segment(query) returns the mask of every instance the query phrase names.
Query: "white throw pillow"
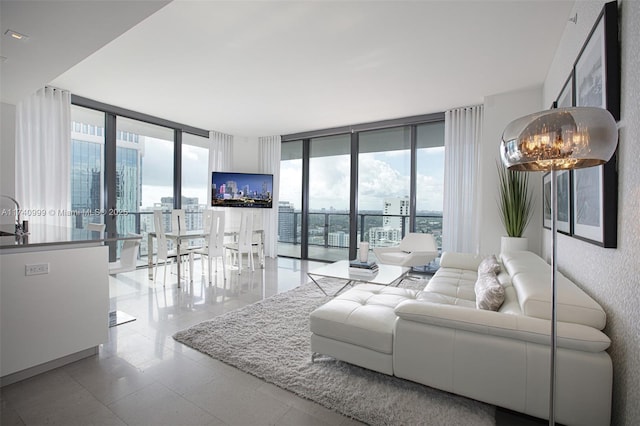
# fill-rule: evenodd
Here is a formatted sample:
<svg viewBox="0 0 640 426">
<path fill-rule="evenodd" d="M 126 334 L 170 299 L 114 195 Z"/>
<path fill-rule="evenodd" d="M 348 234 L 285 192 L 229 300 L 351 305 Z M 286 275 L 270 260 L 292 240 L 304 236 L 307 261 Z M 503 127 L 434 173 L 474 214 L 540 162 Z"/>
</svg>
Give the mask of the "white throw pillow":
<svg viewBox="0 0 640 426">
<path fill-rule="evenodd" d="M 489 273 L 499 274 L 501 268 L 499 263 L 495 255 L 491 255 L 483 259 L 478 268 L 478 274 Z"/>
<path fill-rule="evenodd" d="M 478 278 L 475 284 L 476 304 L 478 309 L 497 311 L 505 300 L 505 291 L 503 286 L 499 282 L 495 273 L 483 273 L 478 275 Z"/>
</svg>

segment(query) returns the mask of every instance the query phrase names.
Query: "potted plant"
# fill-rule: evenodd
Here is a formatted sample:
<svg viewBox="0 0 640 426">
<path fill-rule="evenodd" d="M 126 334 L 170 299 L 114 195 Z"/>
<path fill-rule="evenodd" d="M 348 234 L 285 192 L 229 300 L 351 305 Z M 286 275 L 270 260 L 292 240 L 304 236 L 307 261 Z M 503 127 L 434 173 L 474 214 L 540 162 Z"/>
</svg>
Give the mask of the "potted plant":
<svg viewBox="0 0 640 426">
<path fill-rule="evenodd" d="M 529 177 L 527 173 L 507 169 L 501 162 L 497 164 L 499 180 L 499 197 L 498 204 L 500 212 L 500 217 L 508 236 L 502 238 L 501 251 L 527 250 L 528 246 L 528 242 L 526 238 L 522 236 L 533 214 L 533 195 L 529 188 Z"/>
</svg>

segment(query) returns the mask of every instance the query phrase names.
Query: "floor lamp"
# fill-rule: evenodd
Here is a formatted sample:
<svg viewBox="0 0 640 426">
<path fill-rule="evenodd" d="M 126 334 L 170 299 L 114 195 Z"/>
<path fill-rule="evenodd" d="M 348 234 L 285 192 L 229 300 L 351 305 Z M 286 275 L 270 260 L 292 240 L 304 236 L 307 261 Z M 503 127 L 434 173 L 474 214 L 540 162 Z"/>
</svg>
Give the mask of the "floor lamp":
<svg viewBox="0 0 640 426">
<path fill-rule="evenodd" d="M 597 166 L 606 163 L 612 156 L 616 149 L 618 138 L 617 126 L 611 114 L 606 109 L 589 107 L 576 107 L 547 110 L 522 117 L 511 122 L 504 130 L 500 150 L 502 161 L 507 168 L 519 171 L 551 171 L 551 216 L 552 228 L 551 286 L 552 296 L 549 413 L 549 425 L 555 425 L 556 360 L 557 342 L 557 292 L 556 285 L 557 265 L 556 261 L 557 215 L 557 171 Z"/>
</svg>

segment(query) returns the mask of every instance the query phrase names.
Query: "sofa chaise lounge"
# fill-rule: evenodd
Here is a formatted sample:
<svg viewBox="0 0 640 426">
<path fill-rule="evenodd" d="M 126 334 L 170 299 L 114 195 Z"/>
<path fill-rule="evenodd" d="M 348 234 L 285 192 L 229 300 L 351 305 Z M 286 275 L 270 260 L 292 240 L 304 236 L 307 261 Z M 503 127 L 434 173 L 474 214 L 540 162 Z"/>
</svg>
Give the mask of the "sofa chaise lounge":
<svg viewBox="0 0 640 426">
<path fill-rule="evenodd" d="M 541 418 L 548 418 L 551 310 L 550 266 L 533 252 L 501 253 L 500 271 L 495 276 L 504 290 L 504 301 L 496 311 L 477 308 L 475 287 L 483 257 L 460 253 L 443 253 L 441 267 L 421 291 L 367 284 L 357 285 L 312 312 L 310 319 L 312 353 L 331 356 L 356 365 Z M 556 421 L 569 425 L 604 425 L 610 423 L 612 380 L 612 363 L 607 351 L 611 341 L 602 331 L 607 317 L 601 306 L 560 272 L 557 279 L 557 342 Z"/>
</svg>

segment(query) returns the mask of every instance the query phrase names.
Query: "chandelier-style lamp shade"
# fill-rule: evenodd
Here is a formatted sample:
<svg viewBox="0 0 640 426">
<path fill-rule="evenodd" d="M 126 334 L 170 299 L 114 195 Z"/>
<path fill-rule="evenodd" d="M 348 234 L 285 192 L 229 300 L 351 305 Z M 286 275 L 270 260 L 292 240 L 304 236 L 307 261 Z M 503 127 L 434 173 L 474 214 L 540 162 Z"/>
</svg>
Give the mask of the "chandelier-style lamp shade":
<svg viewBox="0 0 640 426">
<path fill-rule="evenodd" d="M 616 149 L 618 138 L 617 126 L 613 117 L 606 109 L 591 107 L 572 107 L 547 110 L 522 117 L 511 122 L 504 130 L 500 148 L 502 160 L 507 168 L 520 171 L 542 171 L 574 169 L 595 166 L 606 163 L 612 156 Z"/>
</svg>

